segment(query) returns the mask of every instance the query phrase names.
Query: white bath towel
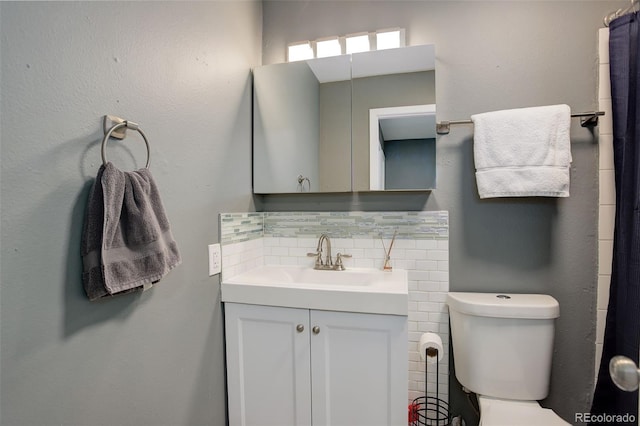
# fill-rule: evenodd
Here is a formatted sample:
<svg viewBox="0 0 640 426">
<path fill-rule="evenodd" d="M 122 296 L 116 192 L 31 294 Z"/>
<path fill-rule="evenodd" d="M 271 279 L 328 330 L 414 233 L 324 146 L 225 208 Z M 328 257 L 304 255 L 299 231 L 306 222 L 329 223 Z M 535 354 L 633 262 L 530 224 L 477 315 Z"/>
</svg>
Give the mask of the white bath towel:
<svg viewBox="0 0 640 426">
<path fill-rule="evenodd" d="M 553 105 L 491 112 L 473 115 L 471 118 L 474 124 L 474 156 L 476 171 L 476 179 L 480 198 L 537 196 L 556 197 L 569 197 L 571 155 L 570 140 L 570 127 L 571 113 L 568 105 Z"/>
</svg>

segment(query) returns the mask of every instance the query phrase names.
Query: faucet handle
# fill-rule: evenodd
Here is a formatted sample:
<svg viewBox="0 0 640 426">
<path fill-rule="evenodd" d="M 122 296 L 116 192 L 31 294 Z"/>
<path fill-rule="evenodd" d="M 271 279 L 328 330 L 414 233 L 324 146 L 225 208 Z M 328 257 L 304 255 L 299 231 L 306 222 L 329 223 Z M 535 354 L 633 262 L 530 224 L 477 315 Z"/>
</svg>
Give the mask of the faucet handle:
<svg viewBox="0 0 640 426">
<path fill-rule="evenodd" d="M 345 270 L 345 268 L 342 259 L 345 258 L 352 258 L 352 255 L 348 254 L 343 254 L 338 252 L 336 255 L 336 261 L 334 267 L 335 270 L 341 270 L 339 271 Z"/>
<path fill-rule="evenodd" d="M 308 252 L 307 255 L 309 257 L 315 257 L 315 261 L 314 268 L 317 269 L 318 269 L 323 265 L 321 256 L 322 254 L 321 250 L 316 252 Z"/>
</svg>

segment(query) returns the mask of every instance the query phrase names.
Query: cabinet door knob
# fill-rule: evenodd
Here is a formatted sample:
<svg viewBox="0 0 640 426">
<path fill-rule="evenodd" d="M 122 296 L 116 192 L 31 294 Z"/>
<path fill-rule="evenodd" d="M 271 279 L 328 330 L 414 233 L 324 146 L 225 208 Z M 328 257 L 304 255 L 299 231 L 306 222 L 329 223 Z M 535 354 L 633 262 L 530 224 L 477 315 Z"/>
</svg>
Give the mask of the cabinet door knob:
<svg viewBox="0 0 640 426">
<path fill-rule="evenodd" d="M 298 324 L 296 327 L 297 332 L 301 333 L 302 332 L 304 331 L 304 325 L 302 324 Z"/>
<path fill-rule="evenodd" d="M 320 327 L 318 326 L 314 326 L 312 330 L 313 333 L 315 334 L 319 334 L 320 332 Z"/>
</svg>

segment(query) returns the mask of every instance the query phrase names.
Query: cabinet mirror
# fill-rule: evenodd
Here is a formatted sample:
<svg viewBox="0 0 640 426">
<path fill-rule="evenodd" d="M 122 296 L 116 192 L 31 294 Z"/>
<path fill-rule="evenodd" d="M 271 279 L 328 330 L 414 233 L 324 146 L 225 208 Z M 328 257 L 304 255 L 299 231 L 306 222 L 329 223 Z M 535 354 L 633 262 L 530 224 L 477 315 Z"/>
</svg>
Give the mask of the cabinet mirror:
<svg viewBox="0 0 640 426">
<path fill-rule="evenodd" d="M 319 59 L 258 67 L 254 70 L 253 193 L 340 192 L 392 190 L 423 190 L 435 187 L 435 69 L 434 46 L 428 45 L 359 53 Z"/>
</svg>

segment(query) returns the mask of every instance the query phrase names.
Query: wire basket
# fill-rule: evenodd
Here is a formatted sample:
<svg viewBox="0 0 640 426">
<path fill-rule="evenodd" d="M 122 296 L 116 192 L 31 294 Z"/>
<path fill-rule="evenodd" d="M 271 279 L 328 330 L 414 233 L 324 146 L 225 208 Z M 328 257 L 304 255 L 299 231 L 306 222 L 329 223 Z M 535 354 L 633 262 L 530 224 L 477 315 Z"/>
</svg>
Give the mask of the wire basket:
<svg viewBox="0 0 640 426">
<path fill-rule="evenodd" d="M 434 397 L 425 396 L 414 399 L 411 405 L 409 416 L 411 426 L 446 426 L 450 424 L 449 412 L 447 403 L 441 399 Z"/>
<path fill-rule="evenodd" d="M 413 400 L 409 406 L 408 423 L 411 426 L 447 426 L 451 424 L 448 403 L 439 398 L 439 363 L 436 361 L 436 396 L 428 396 L 427 387 L 427 379 L 428 367 L 427 360 L 429 356 L 435 356 L 438 360 L 438 349 L 428 348 L 425 358 L 425 396 L 419 397 Z M 429 353 L 429 351 L 435 351 L 435 353 Z"/>
</svg>

